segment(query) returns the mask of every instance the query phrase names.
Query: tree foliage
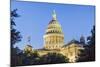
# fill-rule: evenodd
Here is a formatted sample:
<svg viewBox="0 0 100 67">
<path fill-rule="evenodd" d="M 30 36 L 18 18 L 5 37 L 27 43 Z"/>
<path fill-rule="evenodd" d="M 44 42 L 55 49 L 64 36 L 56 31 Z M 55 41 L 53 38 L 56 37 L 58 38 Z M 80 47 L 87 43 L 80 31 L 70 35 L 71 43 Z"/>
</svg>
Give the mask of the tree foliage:
<svg viewBox="0 0 100 67">
<path fill-rule="evenodd" d="M 95 26 L 93 26 L 93 29 L 91 31 L 91 35 L 87 37 L 87 41 L 89 42 L 87 42 L 88 44 L 89 45 L 95 45 Z"/>
<path fill-rule="evenodd" d="M 90 61 L 94 61 L 95 59 L 95 26 L 93 26 L 93 29 L 91 31 L 91 36 L 87 37 L 88 43 L 88 51 L 89 59 Z"/>
<path fill-rule="evenodd" d="M 14 58 L 15 58 L 13 62 L 12 66 L 20 66 L 33 65 L 46 64 L 50 64 L 63 63 L 67 63 L 68 61 L 68 59 L 64 56 L 62 54 L 56 53 L 49 53 L 45 55 L 41 56 L 39 55 L 37 51 L 35 52 L 34 52 L 29 55 L 28 56 L 28 52 L 27 54 L 22 52 L 18 53 Z"/>
<path fill-rule="evenodd" d="M 82 52 L 81 50 L 81 54 L 79 56 L 78 62 L 93 61 L 95 61 L 95 27 L 94 25 L 92 30 L 91 28 L 91 35 L 87 37 L 87 45 L 84 45 L 84 49 L 85 48 Z"/>
<path fill-rule="evenodd" d="M 22 52 L 18 47 L 14 48 L 14 44 L 22 40 L 20 39 L 22 38 L 19 31 L 14 27 L 16 27 L 15 18 L 19 17 L 19 15 L 17 13 L 17 9 L 16 9 L 12 11 L 11 12 L 11 18 L 10 16 L 11 22 L 11 30 L 10 28 L 11 34 L 11 65 L 13 65 L 13 66 L 17 64 L 19 65 L 23 64 L 19 61 L 23 60 L 19 57 L 23 56 L 20 54 L 18 54 Z"/>
<path fill-rule="evenodd" d="M 41 57 L 41 60 L 42 64 L 49 64 L 62 63 L 67 63 L 68 61 L 67 57 L 66 57 L 59 53 L 49 53 Z"/>
<path fill-rule="evenodd" d="M 15 19 L 16 18 L 20 16 L 17 14 L 17 9 L 16 9 L 12 11 L 11 12 L 11 46 L 12 48 L 14 44 L 20 41 L 21 41 L 22 36 L 21 36 L 19 31 L 14 27 L 16 26 Z"/>
</svg>

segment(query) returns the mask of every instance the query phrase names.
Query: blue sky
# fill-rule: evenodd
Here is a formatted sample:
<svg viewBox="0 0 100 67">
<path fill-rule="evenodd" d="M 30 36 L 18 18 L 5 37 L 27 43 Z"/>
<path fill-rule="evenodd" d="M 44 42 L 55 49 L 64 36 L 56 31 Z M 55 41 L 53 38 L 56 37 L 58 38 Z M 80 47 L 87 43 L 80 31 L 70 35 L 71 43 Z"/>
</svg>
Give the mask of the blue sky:
<svg viewBox="0 0 100 67">
<path fill-rule="evenodd" d="M 18 8 L 16 9 L 18 9 L 17 13 L 22 16 L 20 17 L 15 19 L 16 24 L 17 26 L 16 25 L 17 31 L 18 29 L 21 33 L 22 37 L 23 37 L 21 42 L 20 42 L 15 45 L 22 49 L 24 48 L 24 47 L 27 43 L 27 37 L 30 36 L 31 36 L 31 44 L 35 49 L 42 48 L 44 44 L 43 43 L 43 36 L 45 33 L 45 31 L 49 22 L 50 22 L 51 19 L 52 21 L 52 14 L 53 10 L 55 10 L 57 15 L 57 18 L 62 27 L 63 32 L 65 37 L 64 42 L 67 43 L 71 40 L 74 39 L 79 40 L 80 36 L 83 35 L 85 37 L 89 36 L 91 34 L 90 31 L 92 28 L 92 27 L 95 23 L 95 8 L 94 6 L 86 5 L 88 6 L 84 5 L 80 5 L 66 4 L 54 4 L 46 3 L 30 2 L 20 2 L 12 1 L 11 4 L 11 10 Z"/>
</svg>

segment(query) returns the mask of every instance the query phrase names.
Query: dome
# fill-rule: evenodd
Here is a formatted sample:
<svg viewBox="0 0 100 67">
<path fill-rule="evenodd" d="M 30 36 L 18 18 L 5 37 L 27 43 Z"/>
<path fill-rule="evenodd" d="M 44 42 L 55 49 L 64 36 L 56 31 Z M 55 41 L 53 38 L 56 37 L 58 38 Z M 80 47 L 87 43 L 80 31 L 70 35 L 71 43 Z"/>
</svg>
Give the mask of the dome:
<svg viewBox="0 0 100 67">
<path fill-rule="evenodd" d="M 46 34 L 50 34 L 54 33 L 59 34 L 63 34 L 62 31 L 61 25 L 59 23 L 56 18 L 56 15 L 54 11 L 53 15 L 53 19 L 49 22 L 46 32 Z"/>
<path fill-rule="evenodd" d="M 44 40 L 44 48 L 47 49 L 60 49 L 64 44 L 64 37 L 61 26 L 57 20 L 55 11 L 54 11 L 52 16 L 53 16 L 52 20 L 50 21 L 47 27 L 45 35 L 43 36 Z"/>
</svg>

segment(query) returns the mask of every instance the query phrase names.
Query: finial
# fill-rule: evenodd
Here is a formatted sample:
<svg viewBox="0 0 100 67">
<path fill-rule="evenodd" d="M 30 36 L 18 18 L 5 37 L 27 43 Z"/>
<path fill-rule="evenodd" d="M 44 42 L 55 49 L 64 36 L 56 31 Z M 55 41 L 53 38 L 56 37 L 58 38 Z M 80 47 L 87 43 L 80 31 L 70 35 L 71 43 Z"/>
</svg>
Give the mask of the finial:
<svg viewBox="0 0 100 67">
<path fill-rule="evenodd" d="M 53 20 L 56 20 L 56 14 L 55 10 L 53 10 L 53 14 L 52 17 L 53 15 Z"/>
</svg>

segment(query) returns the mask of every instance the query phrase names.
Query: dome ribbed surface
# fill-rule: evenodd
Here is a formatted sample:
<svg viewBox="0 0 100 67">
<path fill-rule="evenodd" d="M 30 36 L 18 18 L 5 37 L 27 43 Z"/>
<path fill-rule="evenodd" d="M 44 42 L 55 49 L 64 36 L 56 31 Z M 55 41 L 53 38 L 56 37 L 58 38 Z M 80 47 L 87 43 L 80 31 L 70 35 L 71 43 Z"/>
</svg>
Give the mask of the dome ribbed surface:
<svg viewBox="0 0 100 67">
<path fill-rule="evenodd" d="M 46 34 L 48 34 L 51 33 L 49 34 L 55 33 L 62 34 L 62 31 L 61 26 L 58 22 L 57 20 L 51 20 L 48 25 L 46 32 Z"/>
</svg>

